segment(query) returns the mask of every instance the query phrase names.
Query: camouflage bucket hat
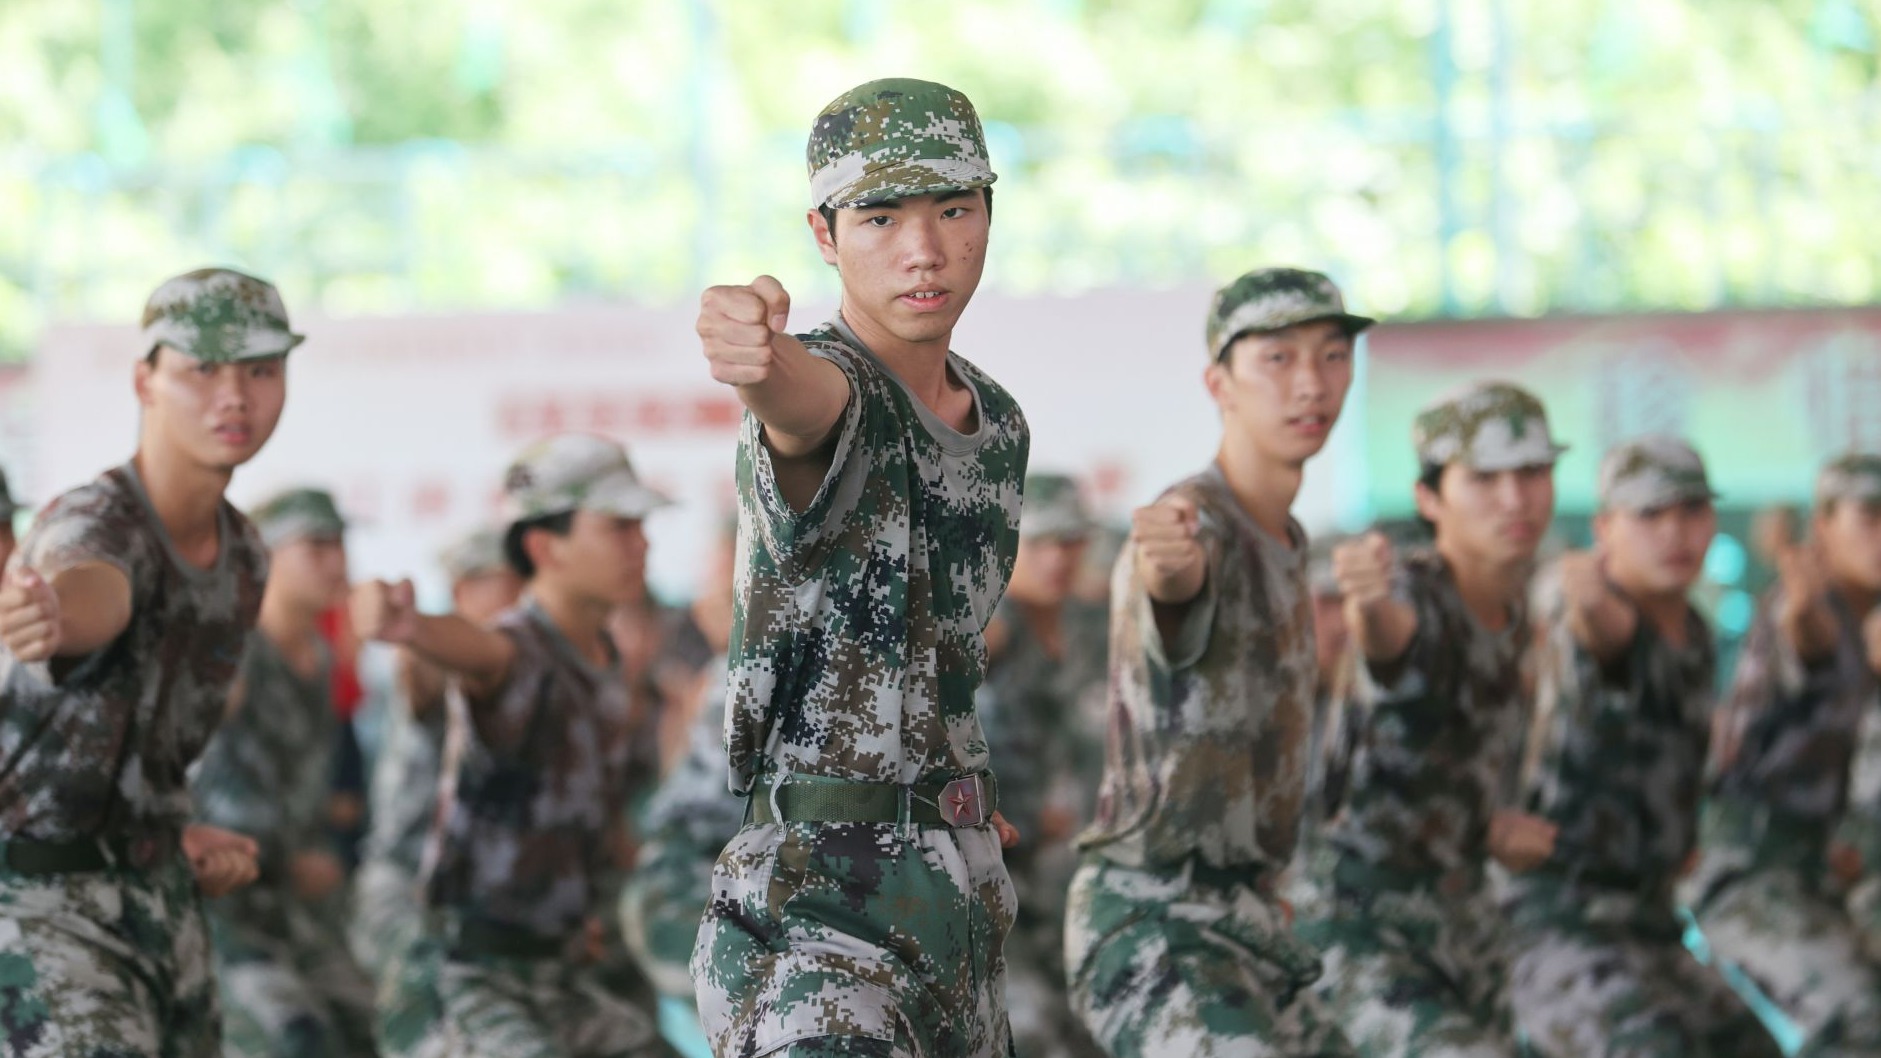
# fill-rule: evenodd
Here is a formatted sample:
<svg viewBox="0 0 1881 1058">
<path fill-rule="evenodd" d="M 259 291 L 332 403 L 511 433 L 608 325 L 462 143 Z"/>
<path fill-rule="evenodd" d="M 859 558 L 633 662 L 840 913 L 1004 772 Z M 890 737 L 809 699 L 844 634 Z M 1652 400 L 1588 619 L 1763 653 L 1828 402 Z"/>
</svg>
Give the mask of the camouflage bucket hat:
<svg viewBox="0 0 1881 1058">
<path fill-rule="evenodd" d="M 1413 443 L 1420 462 L 1440 467 L 1456 462 L 1481 471 L 1491 472 L 1538 465 L 1552 465 L 1566 449 L 1553 440 L 1542 403 L 1523 388 L 1503 382 L 1481 382 L 1434 401 L 1418 414 L 1413 425 Z"/>
<path fill-rule="evenodd" d="M 0 467 L 0 521 L 10 521 L 20 509 L 27 505 L 11 493 L 8 479 L 4 469 Z"/>
<path fill-rule="evenodd" d="M 1658 510 L 1691 500 L 1714 500 L 1718 494 L 1710 487 L 1705 465 L 1696 451 L 1681 439 L 1663 435 L 1649 435 L 1620 444 L 1609 450 L 1601 464 L 1598 477 L 1598 498 L 1602 508 L 1636 512 Z"/>
<path fill-rule="evenodd" d="M 511 569 L 503 552 L 503 536 L 496 529 L 484 528 L 475 531 L 455 541 L 441 552 L 438 561 L 448 578 L 454 583 L 482 574 Z"/>
<path fill-rule="evenodd" d="M 1251 271 L 1216 292 L 1207 320 L 1207 341 L 1211 361 L 1217 361 L 1237 339 L 1246 333 L 1272 331 L 1311 321 L 1334 320 L 1350 335 L 1356 335 L 1374 324 L 1373 318 L 1347 313 L 1341 292 L 1329 277 L 1321 273 L 1289 268 L 1270 268 Z"/>
<path fill-rule="evenodd" d="M 1025 481 L 1019 532 L 1021 538 L 1086 538 L 1094 528 L 1094 522 L 1074 479 L 1062 474 L 1041 472 L 1028 475 Z"/>
<path fill-rule="evenodd" d="M 1816 502 L 1819 507 L 1832 502 L 1849 501 L 1862 504 L 1881 503 L 1881 453 L 1867 453 L 1851 451 L 1829 462 L 1819 473 L 1816 488 Z"/>
<path fill-rule="evenodd" d="M 226 363 L 285 355 L 305 339 L 290 330 L 285 306 L 275 286 L 265 281 L 230 269 L 211 268 L 194 271 L 166 281 L 150 296 L 141 319 L 145 352 L 163 344 L 203 362 Z"/>
<path fill-rule="evenodd" d="M 621 444 L 589 434 L 563 434 L 535 443 L 523 451 L 507 471 L 504 486 L 508 516 L 511 523 L 556 515 L 575 510 L 588 510 L 628 518 L 641 518 L 672 503 L 669 498 L 641 482 Z"/>
<path fill-rule="evenodd" d="M 311 488 L 297 488 L 281 492 L 253 509 L 248 516 L 270 549 L 295 541 L 307 539 L 341 539 L 348 527 L 332 495 L 327 491 Z"/>
<path fill-rule="evenodd" d="M 933 82 L 900 78 L 872 81 L 852 89 L 827 105 L 815 120 L 806 151 L 813 206 L 841 208 L 927 194 L 986 187 L 997 179 L 989 164 L 982 126 L 973 106 L 963 93 Z"/>
</svg>

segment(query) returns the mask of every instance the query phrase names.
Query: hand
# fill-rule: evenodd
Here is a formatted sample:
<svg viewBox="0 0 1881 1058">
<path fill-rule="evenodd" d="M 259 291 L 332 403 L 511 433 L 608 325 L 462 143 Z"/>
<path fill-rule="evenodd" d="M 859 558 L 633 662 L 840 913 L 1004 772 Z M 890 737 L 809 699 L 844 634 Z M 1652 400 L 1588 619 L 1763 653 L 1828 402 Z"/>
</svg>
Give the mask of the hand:
<svg viewBox="0 0 1881 1058">
<path fill-rule="evenodd" d="M 353 589 L 350 607 L 353 627 L 360 638 L 398 645 L 408 644 L 416 635 L 418 620 L 414 589 L 411 580 L 403 580 L 395 584 L 374 580 L 358 584 Z"/>
<path fill-rule="evenodd" d="M 714 380 L 736 387 L 757 384 L 769 380 L 779 347 L 802 344 L 787 332 L 790 303 L 789 295 L 775 278 L 763 274 L 744 286 L 714 286 L 704 291 L 696 327 Z"/>
<path fill-rule="evenodd" d="M 990 821 L 998 835 L 1002 849 L 1012 849 L 1019 845 L 1021 838 L 1019 831 L 1003 817 L 1001 813 L 994 811 Z"/>
<path fill-rule="evenodd" d="M 1604 553 L 1597 551 L 1573 551 L 1563 554 L 1558 561 L 1557 568 L 1563 600 L 1570 612 L 1591 610 L 1608 600 L 1613 595 L 1606 573 Z"/>
<path fill-rule="evenodd" d="M 258 876 L 258 847 L 254 840 L 242 834 L 212 826 L 193 824 L 185 828 L 182 838 L 182 846 L 200 890 L 212 900 L 254 882 Z"/>
<path fill-rule="evenodd" d="M 1388 538 L 1380 532 L 1372 531 L 1333 550 L 1333 573 L 1348 606 L 1362 610 L 1391 596 L 1397 568 L 1395 549 Z"/>
<path fill-rule="evenodd" d="M 1062 805 L 1047 805 L 1039 812 L 1039 836 L 1042 842 L 1049 845 L 1059 844 L 1071 838 L 1076 832 L 1078 820 L 1075 812 Z"/>
<path fill-rule="evenodd" d="M 1187 587 L 1204 571 L 1206 556 L 1199 539 L 1199 516 L 1195 503 L 1186 497 L 1172 494 L 1133 512 L 1131 539 L 1140 573 L 1152 599 L 1168 602 L 1180 601 L 1167 596 L 1182 594 L 1178 589 Z"/>
<path fill-rule="evenodd" d="M 1490 821 L 1489 853 L 1507 869 L 1515 873 L 1522 873 L 1544 864 L 1553 854 L 1559 827 L 1538 817 L 1513 810 L 1504 810 L 1496 812 Z"/>
<path fill-rule="evenodd" d="M 55 655 L 61 643 L 61 612 L 59 599 L 52 587 L 34 570 L 21 566 L 9 573 L 0 587 L 0 640 L 17 660 L 28 664 L 46 661 Z"/>
<path fill-rule="evenodd" d="M 296 896 L 307 902 L 319 902 L 342 887 L 345 880 L 344 868 L 338 858 L 329 851 L 320 850 L 302 852 L 295 855 L 289 865 L 290 884 Z"/>
<path fill-rule="evenodd" d="M 1785 548 L 1777 554 L 1777 568 L 1781 594 L 1780 605 L 1776 615 L 1777 624 L 1799 656 L 1807 662 L 1818 660 L 1833 652 L 1838 635 L 1833 614 L 1825 603 L 1830 584 L 1820 553 L 1813 545 L 1805 544 Z"/>
<path fill-rule="evenodd" d="M 581 956 L 587 963 L 600 963 L 606 958 L 607 940 L 605 924 L 598 918 L 585 919 L 581 941 Z"/>
<path fill-rule="evenodd" d="M 1843 841 L 1834 841 L 1829 845 L 1827 857 L 1829 870 L 1832 876 L 1843 889 L 1851 888 L 1860 881 L 1864 871 L 1864 866 L 1861 854 L 1857 849 Z"/>
</svg>

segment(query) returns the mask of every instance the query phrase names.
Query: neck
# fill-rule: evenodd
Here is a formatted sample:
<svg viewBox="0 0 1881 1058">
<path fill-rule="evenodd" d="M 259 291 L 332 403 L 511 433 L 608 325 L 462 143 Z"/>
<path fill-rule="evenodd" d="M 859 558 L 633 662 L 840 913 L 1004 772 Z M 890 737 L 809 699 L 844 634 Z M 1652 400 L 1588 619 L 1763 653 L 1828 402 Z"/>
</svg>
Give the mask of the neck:
<svg viewBox="0 0 1881 1058">
<path fill-rule="evenodd" d="M 1877 592 L 1846 580 L 1836 580 L 1833 585 L 1834 589 L 1855 616 L 1858 623 L 1878 605 L 1881 605 L 1881 592 Z"/>
<path fill-rule="evenodd" d="M 604 629 L 612 606 L 539 576 L 529 584 L 529 592 L 537 604 L 567 639 L 585 656 L 598 664 L 606 661 L 606 652 L 602 645 Z"/>
<path fill-rule="evenodd" d="M 1227 444 L 1225 440 L 1217 454 L 1216 461 L 1237 503 L 1262 529 L 1283 542 L 1287 541 L 1290 510 L 1301 486 L 1304 467 L 1276 463 L 1263 457 L 1248 446 Z"/>
<path fill-rule="evenodd" d="M 1643 619 L 1650 623 L 1661 638 L 1681 645 L 1684 641 L 1689 604 L 1686 592 L 1648 591 L 1616 578 L 1614 584 L 1636 608 Z"/>
<path fill-rule="evenodd" d="M 290 650 L 304 645 L 320 637 L 319 623 L 320 611 L 307 609 L 287 600 L 278 592 L 264 592 L 261 610 L 257 623 L 258 629 L 277 646 Z"/>
<path fill-rule="evenodd" d="M 1480 624 L 1493 631 L 1499 631 L 1508 625 L 1511 607 L 1518 603 L 1526 588 L 1532 564 L 1529 560 L 1500 564 L 1485 562 L 1455 552 L 1440 536 L 1436 549 L 1444 559 L 1466 607 Z"/>
<path fill-rule="evenodd" d="M 896 337 L 865 314 L 843 312 L 841 317 L 858 339 L 902 381 L 912 393 L 932 410 L 938 410 L 947 394 L 956 387 L 948 374 L 947 357 L 951 343 L 951 332 L 930 341 L 911 342 Z"/>
<path fill-rule="evenodd" d="M 1062 602 L 1053 602 L 1014 595 L 1014 602 L 1028 623 L 1034 630 L 1043 634 L 1048 634 L 1058 628 L 1062 621 L 1064 607 Z"/>
<path fill-rule="evenodd" d="M 215 538 L 218 532 L 218 512 L 233 471 L 204 468 L 160 446 L 141 445 L 132 462 L 159 520 L 172 540 L 183 549 Z"/>
</svg>

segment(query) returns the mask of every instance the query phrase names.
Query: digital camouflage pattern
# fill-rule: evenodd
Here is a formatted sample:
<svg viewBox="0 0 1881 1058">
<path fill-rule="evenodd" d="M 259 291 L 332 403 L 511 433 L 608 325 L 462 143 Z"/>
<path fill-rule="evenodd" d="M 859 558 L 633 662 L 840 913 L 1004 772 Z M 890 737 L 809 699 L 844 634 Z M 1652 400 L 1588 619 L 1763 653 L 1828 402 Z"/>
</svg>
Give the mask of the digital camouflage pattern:
<svg viewBox="0 0 1881 1058">
<path fill-rule="evenodd" d="M 120 570 L 131 584 L 132 612 L 127 629 L 109 647 L 62 669 L 55 685 L 46 663 L 23 665 L 0 646 L 0 792 L 0 838 L 58 841 L 109 835 L 158 835 L 172 845 L 195 812 L 186 776 L 223 716 L 248 634 L 258 615 L 267 566 L 265 550 L 253 528 L 232 506 L 223 505 L 219 520 L 222 544 L 213 568 L 194 568 L 176 554 L 129 463 L 48 504 L 17 551 L 11 565 L 32 567 L 47 579 L 81 564 L 102 563 Z"/>
<path fill-rule="evenodd" d="M 1278 875 L 1293 859 L 1304 802 L 1316 675 L 1315 631 L 1306 580 L 1307 540 L 1296 522 L 1283 542 L 1259 527 L 1237 502 L 1218 466 L 1212 466 L 1168 490 L 1195 503 L 1209 569 L 1201 594 L 1187 606 L 1172 641 L 1166 644 L 1129 547 L 1120 555 L 1112 586 L 1108 744 L 1095 821 L 1078 842 L 1085 853 L 1067 923 L 1067 953 L 1075 1004 L 1090 1031 L 1114 1054 L 1245 1053 L 1251 1039 L 1264 1039 L 1274 1055 L 1340 1053 L 1342 1044 L 1319 1016 L 1306 989 L 1318 975 L 1318 959 L 1290 936 L 1274 898 Z M 1195 866 L 1236 879 L 1233 885 L 1190 881 Z"/>
<path fill-rule="evenodd" d="M 534 443 L 523 451 L 507 470 L 504 484 L 506 516 L 512 522 L 546 517 L 580 509 L 628 518 L 642 518 L 672 503 L 667 497 L 642 483 L 622 445 L 591 434 L 562 434 Z"/>
<path fill-rule="evenodd" d="M 344 536 L 347 526 L 332 495 L 324 490 L 309 488 L 296 488 L 277 494 L 253 509 L 249 516 L 267 546 L 271 549 L 296 540 L 309 539 L 339 540 Z"/>
<path fill-rule="evenodd" d="M 804 339 L 809 349 L 842 369 L 851 386 L 827 478 L 800 514 L 783 499 L 755 417 L 747 417 L 739 451 L 740 546 L 726 726 L 733 787 L 743 793 L 764 772 L 899 784 L 941 781 L 987 769 L 987 745 L 973 706 L 985 666 L 984 630 L 1004 590 L 1014 557 L 1029 436 L 1023 415 L 1007 393 L 965 359 L 949 356 L 951 374 L 973 389 L 977 431 L 963 436 L 938 419 L 838 320 Z M 992 827 L 774 824 L 745 827 L 722 854 L 714 873 L 714 894 L 693 959 L 702 1019 L 718 1054 L 758 1055 L 792 1041 L 842 1035 L 893 1042 L 901 1055 L 1003 1055 L 1007 1037 L 1000 945 L 1014 914 L 1012 890 Z"/>
<path fill-rule="evenodd" d="M 1215 293 L 1205 328 L 1210 360 L 1219 360 L 1239 337 L 1251 332 L 1267 332 L 1317 320 L 1332 320 L 1341 324 L 1349 335 L 1356 335 L 1374 324 L 1373 318 L 1347 313 L 1341 292 L 1330 278 L 1321 273 L 1289 268 L 1264 268 L 1247 273 Z"/>
<path fill-rule="evenodd" d="M 1860 949 L 1858 928 L 1827 868 L 1829 843 L 1859 815 L 1850 813 L 1851 771 L 1864 717 L 1877 693 L 1875 679 L 1862 654 L 1858 621 L 1837 594 L 1828 596 L 1841 633 L 1833 657 L 1805 666 L 1776 626 L 1782 587 L 1767 594 L 1744 642 L 1727 705 L 1727 726 L 1738 734 L 1735 758 L 1724 761 L 1702 831 L 1703 858 L 1685 892 L 1713 953 L 1740 967 L 1805 1035 L 1805 1054 L 1881 1053 L 1881 975 Z"/>
<path fill-rule="evenodd" d="M 927 194 L 986 187 L 998 179 L 991 169 L 980 119 L 965 95 L 944 85 L 913 79 L 895 78 L 873 81 L 855 87 L 825 106 L 815 120 L 806 150 L 813 206 L 843 208 Z"/>
<path fill-rule="evenodd" d="M 226 363 L 283 356 L 304 341 L 303 336 L 291 332 L 284 303 L 273 284 L 227 268 L 198 269 L 166 281 L 148 298 L 142 318 L 143 353 L 163 344 L 197 360 L 209 363 Z"/>
<path fill-rule="evenodd" d="M 1360 1053 L 1385 1058 L 1414 1054 L 1514 1054 L 1506 989 L 1508 965 L 1501 920 L 1486 882 L 1490 817 L 1513 803 L 1528 705 L 1523 674 L 1530 642 L 1525 607 L 1513 605 L 1506 628 L 1493 634 L 1477 623 L 1464 604 L 1447 565 L 1433 549 L 1421 548 L 1403 555 L 1395 594 L 1416 613 L 1417 628 L 1404 657 L 1381 674 L 1362 662 L 1338 727 L 1350 735 L 1330 740 L 1328 748 L 1352 746 L 1353 759 L 1320 772 L 1348 777 L 1346 791 L 1320 793 L 1339 813 L 1326 830 L 1332 912 L 1301 930 L 1326 951 L 1326 974 L 1321 991 Z"/>
<path fill-rule="evenodd" d="M 1829 462 L 1819 473 L 1816 490 L 1817 505 L 1821 506 L 1831 502 L 1842 501 L 1870 504 L 1881 503 L 1881 454 L 1873 453 L 1849 452 Z"/>
<path fill-rule="evenodd" d="M 1505 382 L 1478 382 L 1446 396 L 1423 409 L 1413 422 L 1413 443 L 1421 464 L 1439 466 L 1459 463 L 1479 471 L 1492 472 L 1536 465 L 1552 465 L 1566 448 L 1553 442 L 1543 404 L 1528 391 Z"/>
<path fill-rule="evenodd" d="M 1649 435 L 1612 447 L 1602 461 L 1598 476 L 1598 495 L 1603 509 L 1639 512 L 1656 510 L 1693 500 L 1713 500 L 1717 495 L 1710 486 L 1705 466 L 1698 454 L 1684 440 L 1664 435 Z"/>
<path fill-rule="evenodd" d="M 1559 826 L 1556 853 L 1548 865 L 1510 881 L 1514 960 L 1511 990 L 1518 1028 L 1544 1054 L 1566 1056 L 1736 1055 L 1778 1058 L 1781 1049 L 1716 969 L 1698 962 L 1681 942 L 1686 928 L 1673 892 L 1697 845 L 1699 809 L 1710 733 L 1716 653 L 1709 629 L 1695 610 L 1688 610 L 1684 645 L 1674 645 L 1644 619 L 1622 658 L 1605 666 L 1576 642 L 1560 605 L 1547 618 L 1526 792 L 1534 812 Z M 1709 494 L 1700 478 L 1669 483 L 1671 491 L 1633 493 L 1618 502 L 1650 509 Z M 1651 468 L 1602 480 L 1654 479 Z"/>
<path fill-rule="evenodd" d="M 1062 538 L 1083 539 L 1096 526 L 1075 479 L 1063 474 L 1039 472 L 1026 475 L 1024 487 L 1024 497 L 1019 526 L 1020 539 L 1039 538 Z"/>
<path fill-rule="evenodd" d="M 372 985 L 330 925 L 324 908 L 302 899 L 293 891 L 291 863 L 299 853 L 336 854 L 326 826 L 332 759 L 340 722 L 331 700 L 331 664 L 323 649 L 318 670 L 305 676 L 296 672 L 273 642 L 259 631 L 251 633 L 227 718 L 208 745 L 192 779 L 201 821 L 251 836 L 259 847 L 257 882 L 207 905 L 226 1026 L 226 1055 L 334 1057 L 372 1054 Z"/>
<path fill-rule="evenodd" d="M 424 854 L 436 816 L 448 711 L 443 696 L 414 706 L 400 691 L 389 704 L 371 784 L 369 821 L 361 863 L 353 881 L 353 908 L 349 934 L 355 954 L 374 978 L 382 978 L 387 958 L 402 948 L 422 923 L 421 880 Z"/>
<path fill-rule="evenodd" d="M 109 1055 L 113 1058 L 221 1058 L 222 1035 L 209 942 L 194 878 L 179 854 L 146 869 L 127 868 L 49 876 L 26 876 L 0 868 L 0 1043 L 13 1058 L 67 1058 Z"/>
</svg>

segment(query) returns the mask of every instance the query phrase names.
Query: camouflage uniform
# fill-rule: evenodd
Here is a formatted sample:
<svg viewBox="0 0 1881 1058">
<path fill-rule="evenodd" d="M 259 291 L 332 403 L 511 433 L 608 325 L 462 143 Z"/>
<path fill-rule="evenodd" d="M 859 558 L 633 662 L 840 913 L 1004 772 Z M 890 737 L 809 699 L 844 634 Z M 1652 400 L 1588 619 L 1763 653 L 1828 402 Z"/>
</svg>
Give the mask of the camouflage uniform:
<svg viewBox="0 0 1881 1058">
<path fill-rule="evenodd" d="M 628 782 L 628 692 L 617 662 L 594 666 L 533 600 L 526 599 L 493 626 L 515 649 L 505 683 L 487 697 L 473 700 L 453 686 L 437 824 L 431 836 L 424 887 L 429 913 L 427 928 L 396 955 L 395 975 L 381 988 L 381 1030 L 387 1049 L 402 1054 L 444 1053 L 458 1058 L 540 1058 L 666 1055 L 650 993 L 624 998 L 637 989 L 615 979 L 635 972 L 614 958 L 592 963 L 586 953 L 585 927 L 616 899 L 626 837 L 622 814 Z M 578 509 L 639 519 L 668 501 L 641 483 L 620 446 L 591 436 L 565 435 L 534 445 L 508 470 L 505 488 L 514 523 Z"/>
<path fill-rule="evenodd" d="M 705 1032 L 718 1055 L 849 1053 L 990 1056 L 1009 1051 L 1001 945 L 1013 919 L 1014 896 L 990 817 L 987 746 L 973 704 L 986 662 L 983 634 L 1010 574 L 1030 435 L 1011 396 L 968 361 L 949 355 L 949 373 L 973 392 L 976 432 L 962 435 L 933 414 L 839 319 L 802 338 L 809 350 L 842 370 L 850 387 L 825 482 L 801 513 L 783 499 L 756 417 L 747 417 L 738 458 L 741 548 L 726 730 L 734 789 L 750 796 L 751 820 L 721 854 L 692 963 Z M 992 181 L 977 117 L 963 95 L 931 83 L 899 80 L 864 84 L 828 106 L 818 119 L 808 148 L 815 205 L 833 207 L 987 185 Z"/>
<path fill-rule="evenodd" d="M 220 1049 L 220 1029 L 209 943 L 193 874 L 180 851 L 180 834 L 194 812 L 185 776 L 222 717 L 246 636 L 257 618 L 266 572 L 265 548 L 249 523 L 227 503 L 218 510 L 220 545 L 213 567 L 193 567 L 176 553 L 131 463 L 61 497 L 44 509 L 10 565 L 34 568 L 48 580 L 80 564 L 103 563 L 119 569 L 130 583 L 132 610 L 127 627 L 111 645 L 87 657 L 24 665 L 0 648 L 0 1030 L 13 1056 L 115 1055 L 137 1058 L 208 1058 Z M 250 277 L 212 269 L 173 279 L 159 288 L 146 308 L 144 338 L 212 364 L 283 355 L 297 343 L 274 288 Z"/>
<path fill-rule="evenodd" d="M 1308 990 L 1321 971 L 1318 955 L 1294 936 L 1278 883 L 1295 850 L 1307 778 L 1316 642 L 1306 578 L 1307 540 L 1297 523 L 1289 521 L 1287 539 L 1277 539 L 1245 513 L 1216 464 L 1168 490 L 1195 504 L 1207 563 L 1205 583 L 1167 643 L 1135 566 L 1135 548 L 1125 546 L 1112 579 L 1107 760 L 1093 825 L 1078 839 L 1084 857 L 1070 888 L 1065 955 L 1074 1005 L 1088 1030 L 1112 1056 L 1345 1056 L 1351 1049 Z M 1241 335 L 1322 319 L 1338 320 L 1355 333 L 1371 321 L 1345 314 L 1338 290 L 1322 275 L 1287 268 L 1249 272 L 1217 293 L 1205 331 L 1209 357 L 1218 361 Z"/>
<path fill-rule="evenodd" d="M 1833 656 L 1805 666 L 1777 627 L 1780 586 L 1765 599 L 1745 641 L 1728 703 L 1727 720 L 1742 734 L 1736 758 L 1725 763 L 1703 824 L 1704 857 L 1686 892 L 1713 953 L 1741 968 L 1805 1035 L 1805 1054 L 1865 1054 L 1881 1052 L 1881 975 L 1861 952 L 1856 928 L 1827 870 L 1827 850 L 1838 831 L 1861 817 L 1848 811 L 1851 764 L 1864 713 L 1872 708 L 1877 684 L 1862 651 L 1860 621 L 1837 592 L 1828 596 L 1841 634 Z M 1826 467 L 1818 484 L 1818 501 L 1881 502 L 1881 463 L 1868 474 L 1847 472 L 1859 460 L 1843 460 Z"/>
<path fill-rule="evenodd" d="M 1484 629 L 1465 606 L 1446 561 L 1433 549 L 1418 549 L 1402 558 L 1397 596 L 1416 611 L 1417 630 L 1404 656 L 1384 674 L 1361 662 L 1341 726 L 1348 729 L 1355 757 L 1340 767 L 1349 783 L 1326 837 L 1331 856 L 1331 915 L 1304 925 L 1301 932 L 1326 949 L 1326 976 L 1320 989 L 1361 1054 L 1377 1058 L 1411 1055 L 1511 1055 L 1515 1053 L 1507 991 L 1508 960 L 1502 923 L 1486 878 L 1489 819 L 1512 801 L 1527 707 L 1523 672 L 1530 641 L 1524 606 L 1518 599 L 1499 633 Z M 1517 387 L 1491 382 L 1442 400 L 1420 413 L 1414 433 L 1419 459 L 1430 466 L 1459 462 L 1485 472 L 1553 463 L 1561 449 L 1552 440 L 1540 402 Z"/>
<path fill-rule="evenodd" d="M 1065 898 L 1073 862 L 1068 842 L 1044 843 L 1040 810 L 1055 804 L 1081 809 L 1088 798 L 1065 782 L 1102 749 L 1083 746 L 1082 699 L 1103 688 L 1105 651 L 1100 612 L 1072 598 L 1060 607 L 1063 654 L 1049 654 L 1022 608 L 1008 596 L 995 615 L 1005 637 L 978 693 L 978 706 L 992 759 L 1024 763 L 1002 774 L 1002 812 L 1022 835 L 1021 845 L 1005 854 L 1018 899 L 1016 920 L 1005 944 L 1009 1001 L 1015 1049 L 1023 1055 L 1088 1054 L 1095 1049 L 1070 1008 L 1063 959 Z M 1025 480 L 1020 539 L 1083 539 L 1094 526 L 1072 479 L 1059 474 L 1031 474 Z"/>
<path fill-rule="evenodd" d="M 1695 610 L 1687 608 L 1685 644 L 1676 647 L 1642 617 L 1631 645 L 1609 666 L 1578 644 L 1560 607 L 1546 615 L 1537 714 L 1529 748 L 1534 764 L 1525 784 L 1534 811 L 1560 827 L 1555 854 L 1545 866 L 1513 879 L 1510 890 L 1515 958 L 1511 989 L 1518 1026 L 1535 1047 L 1550 1055 L 1625 1058 L 1698 1055 L 1779 1058 L 1782 1051 L 1716 969 L 1699 963 L 1681 943 L 1685 928 L 1673 891 L 1697 843 L 1698 811 L 1710 734 L 1716 654 L 1710 630 Z M 1654 436 L 1613 448 L 1602 464 L 1600 499 L 1606 510 L 1648 511 L 1713 496 L 1699 457 L 1680 441 Z"/>
</svg>

